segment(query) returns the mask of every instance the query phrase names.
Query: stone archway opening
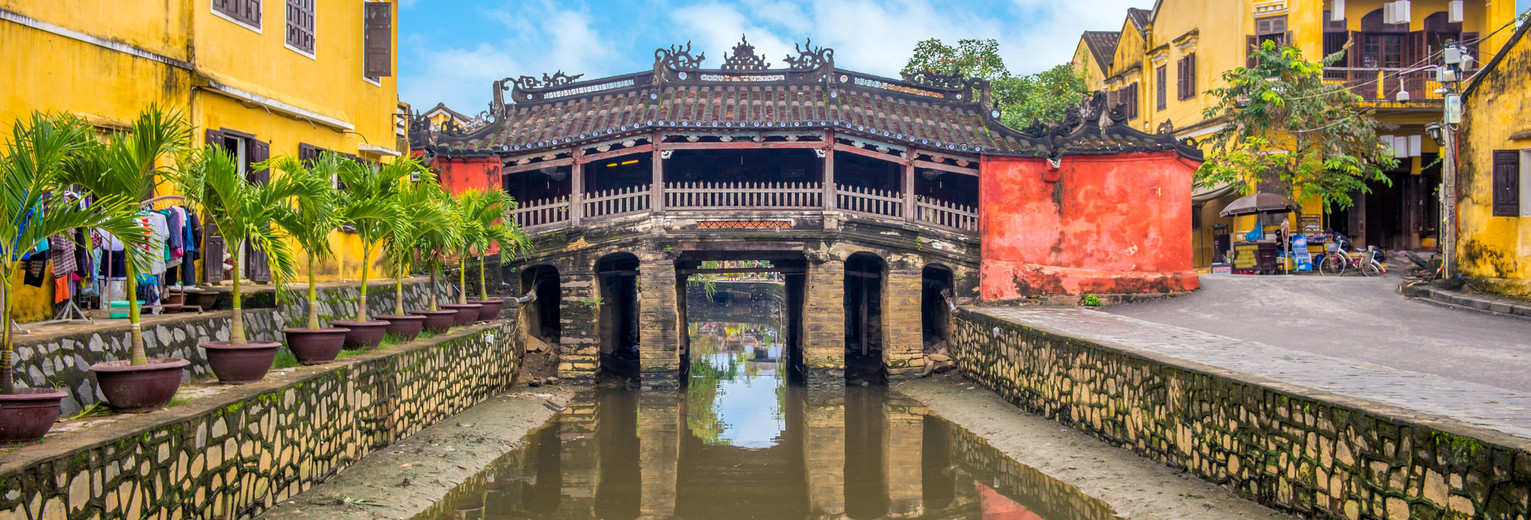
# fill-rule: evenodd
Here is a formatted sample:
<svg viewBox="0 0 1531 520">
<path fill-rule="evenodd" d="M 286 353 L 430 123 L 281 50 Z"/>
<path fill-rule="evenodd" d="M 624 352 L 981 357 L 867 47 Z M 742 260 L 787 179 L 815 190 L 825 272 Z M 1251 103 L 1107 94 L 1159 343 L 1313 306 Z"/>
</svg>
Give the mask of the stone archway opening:
<svg viewBox="0 0 1531 520">
<path fill-rule="evenodd" d="M 597 377 L 635 381 L 640 378 L 638 280 L 640 260 L 631 253 L 615 253 L 602 257 L 596 264 L 597 298 L 592 302 L 584 302 L 595 308 L 597 314 L 599 354 Z"/>
<path fill-rule="evenodd" d="M 522 270 L 521 279 L 520 295 L 535 293 L 536 299 L 528 305 L 528 318 L 525 324 L 528 337 L 543 342 L 541 346 L 533 345 L 528 347 L 541 347 L 553 352 L 561 342 L 561 332 L 560 309 L 562 297 L 562 286 L 557 268 L 551 265 L 541 265 Z"/>
<path fill-rule="evenodd" d="M 886 380 L 886 369 L 883 359 L 884 340 L 883 336 L 882 295 L 887 272 L 885 262 L 878 256 L 868 253 L 855 253 L 845 261 L 844 293 L 845 315 L 845 361 L 847 381 L 853 383 L 884 384 Z"/>
<path fill-rule="evenodd" d="M 921 325 L 923 346 L 927 352 L 940 352 L 945 350 L 950 337 L 953 314 L 954 276 L 952 270 L 942 265 L 928 265 L 922 269 L 921 296 Z"/>
</svg>

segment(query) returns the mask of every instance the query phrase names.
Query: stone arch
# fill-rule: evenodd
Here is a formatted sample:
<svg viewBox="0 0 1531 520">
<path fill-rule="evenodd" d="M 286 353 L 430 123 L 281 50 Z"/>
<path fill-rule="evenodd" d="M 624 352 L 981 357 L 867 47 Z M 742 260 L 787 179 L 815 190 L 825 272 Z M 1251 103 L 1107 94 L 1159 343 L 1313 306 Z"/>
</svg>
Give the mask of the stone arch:
<svg viewBox="0 0 1531 520">
<path fill-rule="evenodd" d="M 597 374 L 634 380 L 639 377 L 639 362 L 638 353 L 640 333 L 638 295 L 638 271 L 641 261 L 636 255 L 626 252 L 617 252 L 604 255 L 595 262 L 594 268 L 595 276 L 594 301 L 589 303 L 596 311 L 598 355 Z"/>
<path fill-rule="evenodd" d="M 527 307 L 523 329 L 529 338 L 534 338 L 544 342 L 550 350 L 560 344 L 561 330 L 562 281 L 560 277 L 561 271 L 557 266 L 551 263 L 540 263 L 520 269 L 520 279 L 519 296 L 533 294 L 537 297 Z"/>
<path fill-rule="evenodd" d="M 863 251 L 846 255 L 844 262 L 845 339 L 847 380 L 883 383 L 886 376 L 886 367 L 882 362 L 884 346 L 883 293 L 888 273 L 887 264 L 882 256 Z"/>
</svg>

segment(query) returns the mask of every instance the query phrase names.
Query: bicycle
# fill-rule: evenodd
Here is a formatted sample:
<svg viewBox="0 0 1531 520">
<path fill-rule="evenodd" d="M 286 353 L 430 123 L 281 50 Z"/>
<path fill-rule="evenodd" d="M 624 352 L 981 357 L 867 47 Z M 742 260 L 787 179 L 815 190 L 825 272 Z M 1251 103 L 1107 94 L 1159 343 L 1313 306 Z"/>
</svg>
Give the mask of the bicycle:
<svg viewBox="0 0 1531 520">
<path fill-rule="evenodd" d="M 1329 275 L 1342 276 L 1347 269 L 1353 268 L 1359 271 L 1365 276 L 1380 276 L 1387 271 L 1378 258 L 1381 251 L 1375 246 L 1368 246 L 1366 250 L 1354 256 L 1342 248 L 1326 253 L 1318 262 L 1319 271 L 1321 275 Z"/>
</svg>

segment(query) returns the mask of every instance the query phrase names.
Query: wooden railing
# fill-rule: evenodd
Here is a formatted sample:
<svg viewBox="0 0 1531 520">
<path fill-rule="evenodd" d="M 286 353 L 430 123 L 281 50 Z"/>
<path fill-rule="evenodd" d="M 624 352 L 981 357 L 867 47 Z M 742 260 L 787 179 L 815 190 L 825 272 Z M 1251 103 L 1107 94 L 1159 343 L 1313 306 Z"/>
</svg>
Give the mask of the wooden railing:
<svg viewBox="0 0 1531 520">
<path fill-rule="evenodd" d="M 650 192 L 649 186 L 635 186 L 587 193 L 582 201 L 583 209 L 582 218 L 591 219 L 598 218 L 613 217 L 649 211 L 651 207 Z"/>
<path fill-rule="evenodd" d="M 1443 97 L 1434 91 L 1440 86 L 1435 77 L 1435 69 L 1417 70 L 1398 68 L 1372 68 L 1326 67 L 1324 71 L 1324 79 L 1328 83 L 1346 86 L 1353 93 L 1369 101 L 1394 101 L 1400 89 L 1409 91 L 1411 101 L 1439 100 Z"/>
<path fill-rule="evenodd" d="M 977 209 L 969 206 L 938 200 L 916 200 L 916 221 L 944 228 L 967 232 L 978 232 L 978 214 Z"/>
<path fill-rule="evenodd" d="M 538 230 L 566 223 L 571 222 L 569 196 L 550 199 L 543 199 L 522 203 L 513 213 L 513 219 L 517 226 L 524 230 Z"/>
<path fill-rule="evenodd" d="M 669 209 L 818 209 L 822 208 L 823 189 L 821 184 L 805 182 L 683 182 L 679 183 L 666 183 L 664 189 L 664 208 Z"/>
<path fill-rule="evenodd" d="M 836 186 L 837 202 L 837 208 L 844 211 L 878 216 L 902 218 L 904 201 L 900 193 L 889 190 L 840 185 Z"/>
</svg>

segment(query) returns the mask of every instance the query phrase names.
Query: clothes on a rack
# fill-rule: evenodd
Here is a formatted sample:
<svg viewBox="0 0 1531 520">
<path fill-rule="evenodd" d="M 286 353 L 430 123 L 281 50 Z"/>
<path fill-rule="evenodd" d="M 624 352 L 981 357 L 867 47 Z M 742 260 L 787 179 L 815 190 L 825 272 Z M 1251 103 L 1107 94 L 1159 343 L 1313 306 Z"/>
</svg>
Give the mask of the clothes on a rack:
<svg viewBox="0 0 1531 520">
<path fill-rule="evenodd" d="M 24 272 L 23 281 L 26 285 L 37 287 L 42 287 L 45 282 L 48 263 L 48 256 L 45 252 L 33 252 L 25 261 L 23 268 Z"/>
<path fill-rule="evenodd" d="M 53 261 L 53 276 L 62 278 L 76 270 L 75 244 L 68 234 L 59 234 L 49 237 L 48 241 L 50 245 L 50 255 Z"/>
</svg>

